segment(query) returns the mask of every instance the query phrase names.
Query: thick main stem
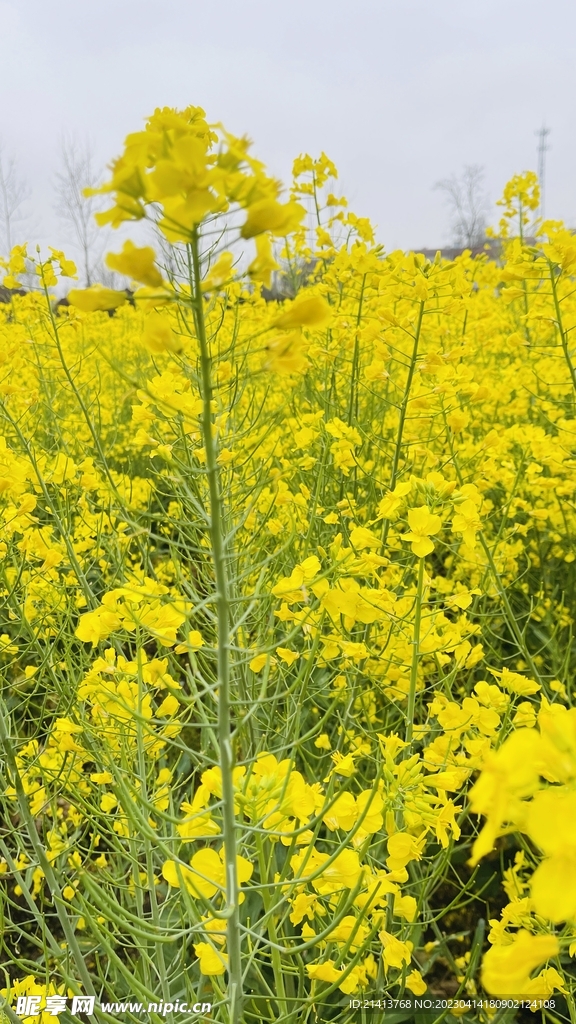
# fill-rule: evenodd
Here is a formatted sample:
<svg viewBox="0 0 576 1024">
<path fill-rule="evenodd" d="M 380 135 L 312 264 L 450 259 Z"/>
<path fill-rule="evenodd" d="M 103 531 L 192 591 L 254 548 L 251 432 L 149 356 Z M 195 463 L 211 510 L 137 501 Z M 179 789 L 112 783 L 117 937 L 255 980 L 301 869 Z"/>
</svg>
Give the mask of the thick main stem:
<svg viewBox="0 0 576 1024">
<path fill-rule="evenodd" d="M 195 230 L 191 244 L 192 268 L 191 286 L 194 304 L 194 316 L 200 352 L 203 409 L 201 420 L 206 459 L 206 471 L 209 489 L 209 527 L 215 575 L 218 636 L 217 666 L 218 672 L 218 734 L 222 789 L 223 830 L 226 871 L 227 948 L 229 960 L 228 977 L 231 1024 L 240 1024 L 242 1013 L 242 977 L 236 835 L 233 779 L 234 757 L 231 737 L 232 729 L 230 699 L 230 610 L 228 596 L 228 579 L 223 528 L 223 506 L 217 457 L 217 442 L 213 433 L 211 356 L 206 331 L 201 284 L 201 269 L 198 234 Z"/>
</svg>

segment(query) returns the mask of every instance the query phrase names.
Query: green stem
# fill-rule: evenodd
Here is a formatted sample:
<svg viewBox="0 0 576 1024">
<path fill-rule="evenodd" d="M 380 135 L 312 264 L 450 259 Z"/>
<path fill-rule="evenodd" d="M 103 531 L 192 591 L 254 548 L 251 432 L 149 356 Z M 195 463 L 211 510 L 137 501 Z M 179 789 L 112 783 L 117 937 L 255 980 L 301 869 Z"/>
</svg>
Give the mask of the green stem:
<svg viewBox="0 0 576 1024">
<path fill-rule="evenodd" d="M 228 595 L 229 586 L 222 526 L 223 518 L 223 505 L 217 456 L 217 442 L 213 432 L 211 358 L 204 316 L 198 232 L 195 228 L 190 248 L 192 260 L 191 288 L 193 297 L 195 321 L 200 353 L 203 407 L 201 421 L 202 432 L 206 455 L 206 472 L 209 490 L 210 512 L 210 535 L 215 576 L 218 638 L 217 664 L 218 676 L 218 730 L 219 752 L 222 781 L 222 807 L 226 878 L 227 946 L 229 959 L 228 976 L 228 988 L 231 1024 L 241 1024 L 243 1002 L 238 878 L 236 859 L 237 853 L 233 779 L 234 757 L 232 741 L 230 682 L 230 611 Z"/>
<path fill-rule="evenodd" d="M 400 408 L 398 430 L 392 465 L 389 487 L 391 491 L 395 488 L 397 480 L 403 441 L 403 436 L 410 394 L 417 361 L 422 326 L 425 302 L 421 301 L 414 335 L 412 352 L 405 389 Z M 385 519 L 382 531 L 382 537 L 381 554 L 383 554 L 391 521 Z"/>
<path fill-rule="evenodd" d="M 505 610 L 505 617 L 510 630 L 515 640 L 519 651 L 527 663 L 534 679 L 542 685 L 542 678 L 524 639 L 515 614 L 510 604 L 507 593 L 499 573 L 492 553 L 483 534 L 479 533 L 480 542 L 485 553 L 491 570 L 493 579 L 498 590 L 499 596 Z"/>
<path fill-rule="evenodd" d="M 419 558 L 417 590 L 415 605 L 413 639 L 413 648 L 406 719 L 406 730 L 405 737 L 407 745 L 412 743 L 418 670 L 420 655 L 420 639 L 422 604 L 424 577 L 424 558 Z"/>
<path fill-rule="evenodd" d="M 279 1013 L 287 1018 L 289 1014 L 289 1009 L 286 996 L 281 956 L 278 947 L 278 938 L 276 930 L 276 924 L 273 914 L 272 897 L 268 888 L 263 887 L 261 893 L 265 911 L 268 916 L 268 935 L 272 943 L 270 951 L 274 980 L 278 996 L 277 1002 Z M 268 879 L 269 873 L 261 836 L 257 836 L 256 839 L 258 860 L 261 878 L 263 883 Z"/>
<path fill-rule="evenodd" d="M 563 352 L 568 368 L 575 393 L 576 393 L 576 369 L 572 361 L 568 345 L 567 332 L 563 329 L 562 313 L 558 294 L 556 277 L 552 263 L 549 260 L 549 267 L 551 284 L 558 328 L 560 335 Z"/>
<path fill-rule="evenodd" d="M 156 891 L 152 845 L 144 835 L 143 842 L 145 856 L 148 893 L 152 920 L 155 930 L 159 931 L 161 923 Z M 142 799 L 148 801 L 146 762 L 142 724 L 141 718 L 137 718 L 136 724 L 138 768 L 140 777 L 140 787 Z M 157 941 L 154 950 L 154 961 L 160 981 L 162 998 L 165 1003 L 170 1001 L 170 996 L 163 948 L 162 943 Z M 138 663 L 138 714 L 142 716 L 142 703 L 144 692 L 144 687 L 142 673 L 142 652 L 144 645 L 139 635 L 137 655 Z M 138 893 L 140 885 L 137 871 L 135 881 L 136 885 L 135 892 Z"/>
<path fill-rule="evenodd" d="M 356 321 L 355 337 L 351 373 L 351 381 L 348 414 L 348 425 L 351 426 L 354 416 L 358 418 L 358 383 L 357 379 L 360 349 L 358 334 L 362 318 L 362 311 L 366 278 L 366 274 L 364 274 L 362 280 L 360 291 Z"/>
<path fill-rule="evenodd" d="M 403 438 L 403 434 L 407 412 L 408 403 L 410 398 L 411 388 L 416 366 L 423 319 L 424 307 L 424 301 L 421 301 L 418 316 L 411 359 L 408 374 L 405 390 L 400 409 L 400 414 L 397 439 L 394 455 L 389 487 L 392 491 L 396 485 Z"/>
</svg>

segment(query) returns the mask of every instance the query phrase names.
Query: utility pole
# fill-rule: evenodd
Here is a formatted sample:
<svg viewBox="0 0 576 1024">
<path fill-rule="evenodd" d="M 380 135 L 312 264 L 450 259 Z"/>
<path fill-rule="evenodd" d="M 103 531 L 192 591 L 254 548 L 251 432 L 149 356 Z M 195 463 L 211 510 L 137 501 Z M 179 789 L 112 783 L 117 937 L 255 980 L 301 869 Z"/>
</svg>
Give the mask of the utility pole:
<svg viewBox="0 0 576 1024">
<path fill-rule="evenodd" d="M 545 173 L 545 165 L 546 153 L 550 148 L 547 144 L 546 140 L 552 130 L 544 125 L 535 133 L 538 138 L 538 176 L 540 188 L 540 204 L 539 213 L 541 218 L 544 219 L 544 195 Z"/>
</svg>

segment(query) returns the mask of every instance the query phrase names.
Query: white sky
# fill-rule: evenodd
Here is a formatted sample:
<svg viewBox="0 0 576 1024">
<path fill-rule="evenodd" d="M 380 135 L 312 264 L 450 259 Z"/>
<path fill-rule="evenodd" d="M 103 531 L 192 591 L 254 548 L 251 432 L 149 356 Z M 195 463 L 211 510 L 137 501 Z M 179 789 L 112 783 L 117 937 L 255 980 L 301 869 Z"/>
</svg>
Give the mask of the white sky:
<svg viewBox="0 0 576 1024">
<path fill-rule="evenodd" d="M 52 211 L 51 181 L 58 164 L 59 139 L 64 131 L 90 138 L 102 166 L 119 153 L 125 134 L 138 129 L 155 106 L 197 104 L 236 134 L 247 133 L 254 141 L 254 151 L 275 175 L 287 179 L 293 157 L 306 150 L 315 156 L 324 149 L 340 169 L 340 187 L 356 213 L 371 217 L 386 248 L 441 245 L 449 242 L 449 218 L 433 182 L 471 163 L 485 164 L 487 187 L 493 202 L 512 173 L 536 167 L 536 130 L 545 120 L 552 129 L 547 165 L 546 214 L 576 224 L 576 133 L 575 92 L 576 2 L 567 0 L 276 0 L 0 0 L 0 138 L 32 186 L 36 239 L 63 245 L 62 231 Z"/>
</svg>

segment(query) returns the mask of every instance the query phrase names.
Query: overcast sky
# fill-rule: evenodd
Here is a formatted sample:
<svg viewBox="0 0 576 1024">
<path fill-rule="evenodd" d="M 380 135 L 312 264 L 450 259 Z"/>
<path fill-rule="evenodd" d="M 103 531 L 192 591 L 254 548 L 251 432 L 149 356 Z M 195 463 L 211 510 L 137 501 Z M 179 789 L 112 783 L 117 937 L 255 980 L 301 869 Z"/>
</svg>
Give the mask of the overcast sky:
<svg viewBox="0 0 576 1024">
<path fill-rule="evenodd" d="M 102 166 L 119 153 L 125 134 L 140 128 L 144 117 L 159 105 L 203 105 L 209 118 L 254 139 L 254 151 L 276 176 L 286 178 L 295 155 L 325 151 L 339 167 L 341 188 L 356 213 L 371 217 L 386 248 L 442 245 L 450 240 L 449 218 L 433 183 L 471 163 L 484 164 L 489 195 L 493 202 L 512 173 L 536 167 L 536 130 L 545 119 L 552 130 L 547 161 L 546 213 L 576 225 L 576 138 L 575 93 L 576 3 L 572 0 L 290 0 L 0 0 L 0 139 L 32 186 L 37 239 L 61 245 L 63 235 L 52 211 L 51 181 L 58 164 L 59 141 L 64 131 L 89 139 Z"/>
</svg>

